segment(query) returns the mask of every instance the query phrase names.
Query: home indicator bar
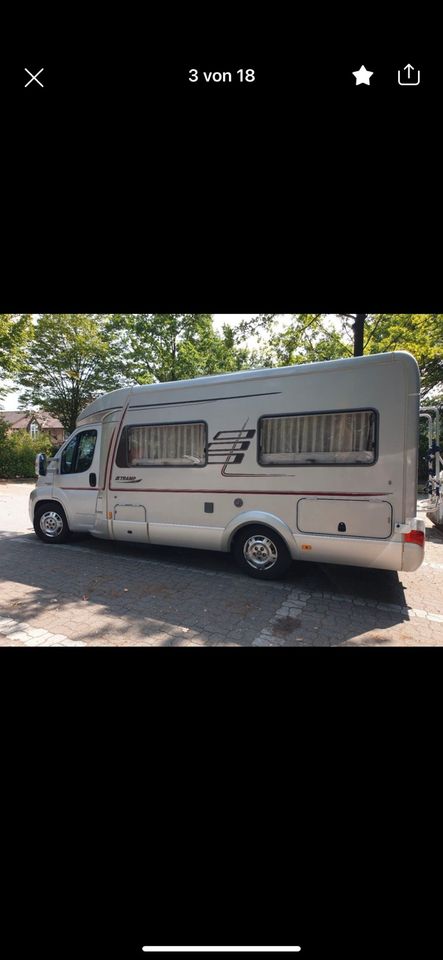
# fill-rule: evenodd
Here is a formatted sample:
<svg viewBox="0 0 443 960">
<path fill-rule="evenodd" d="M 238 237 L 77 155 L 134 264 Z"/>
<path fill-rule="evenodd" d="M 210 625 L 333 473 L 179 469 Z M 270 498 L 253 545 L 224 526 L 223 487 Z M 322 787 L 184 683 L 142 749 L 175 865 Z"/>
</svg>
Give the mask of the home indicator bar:
<svg viewBox="0 0 443 960">
<path fill-rule="evenodd" d="M 300 946 L 142 946 L 143 952 L 152 953 L 191 953 L 195 952 L 208 953 L 293 953 L 302 951 Z"/>
</svg>

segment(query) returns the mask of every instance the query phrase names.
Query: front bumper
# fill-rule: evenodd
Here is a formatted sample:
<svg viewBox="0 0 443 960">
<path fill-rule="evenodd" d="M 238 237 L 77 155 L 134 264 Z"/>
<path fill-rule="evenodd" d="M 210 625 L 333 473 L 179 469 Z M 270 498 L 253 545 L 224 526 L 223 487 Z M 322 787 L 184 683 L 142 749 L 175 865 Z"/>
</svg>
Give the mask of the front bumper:
<svg viewBox="0 0 443 960">
<path fill-rule="evenodd" d="M 36 490 L 32 490 L 30 494 L 28 507 L 31 524 L 33 524 L 34 520 L 34 514 L 36 498 Z"/>
</svg>

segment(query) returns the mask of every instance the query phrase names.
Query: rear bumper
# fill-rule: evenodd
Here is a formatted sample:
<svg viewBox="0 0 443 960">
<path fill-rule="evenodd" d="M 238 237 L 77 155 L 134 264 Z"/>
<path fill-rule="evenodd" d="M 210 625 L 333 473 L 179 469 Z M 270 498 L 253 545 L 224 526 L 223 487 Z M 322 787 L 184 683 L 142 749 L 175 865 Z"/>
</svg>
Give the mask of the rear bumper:
<svg viewBox="0 0 443 960">
<path fill-rule="evenodd" d="M 424 561 L 424 548 L 412 543 L 404 543 L 403 548 L 403 559 L 401 569 L 403 571 L 412 572 L 418 569 Z"/>
<path fill-rule="evenodd" d="M 424 545 L 412 542 L 405 542 L 402 533 L 397 533 L 396 539 L 381 540 L 366 538 L 344 537 L 318 535 L 302 536 L 294 534 L 295 551 L 290 550 L 293 558 L 298 560 L 358 566 L 397 571 L 406 571 L 411 572 L 419 568 L 424 559 Z M 422 524 L 424 536 L 424 522 L 417 519 L 417 526 L 412 529 L 421 530 Z"/>
<path fill-rule="evenodd" d="M 421 518 L 416 517 L 406 521 L 410 529 L 408 533 L 404 534 L 403 555 L 401 569 L 403 571 L 412 572 L 418 569 L 423 562 L 425 549 L 425 521 Z M 420 543 L 408 542 L 408 538 L 413 539 L 415 534 L 422 542 Z"/>
</svg>

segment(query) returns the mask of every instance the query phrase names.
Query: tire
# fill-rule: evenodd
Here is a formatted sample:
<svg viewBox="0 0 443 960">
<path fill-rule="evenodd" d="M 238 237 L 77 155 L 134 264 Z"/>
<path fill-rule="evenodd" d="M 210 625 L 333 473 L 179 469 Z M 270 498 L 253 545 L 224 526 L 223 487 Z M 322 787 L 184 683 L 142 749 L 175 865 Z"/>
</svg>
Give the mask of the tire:
<svg viewBox="0 0 443 960">
<path fill-rule="evenodd" d="M 264 580 L 270 580 L 282 578 L 290 567 L 292 560 L 288 549 L 281 536 L 271 529 L 260 526 L 253 526 L 242 529 L 237 535 L 233 545 L 233 555 L 239 567 L 250 576 Z"/>
<path fill-rule="evenodd" d="M 36 508 L 34 516 L 34 529 L 36 534 L 43 542 L 50 543 L 64 543 L 69 539 L 70 533 L 65 513 L 59 504 L 49 502 Z"/>
</svg>

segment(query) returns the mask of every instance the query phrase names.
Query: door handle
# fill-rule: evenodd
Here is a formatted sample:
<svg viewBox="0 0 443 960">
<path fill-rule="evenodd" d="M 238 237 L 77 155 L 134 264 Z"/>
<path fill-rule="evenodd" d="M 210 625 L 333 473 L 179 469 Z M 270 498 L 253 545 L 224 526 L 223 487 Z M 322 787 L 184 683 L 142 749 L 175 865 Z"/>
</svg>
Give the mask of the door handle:
<svg viewBox="0 0 443 960">
<path fill-rule="evenodd" d="M 96 474 L 94 473 L 90 473 L 89 476 L 89 483 L 91 487 L 96 487 L 96 481 L 97 483 Z"/>
</svg>

